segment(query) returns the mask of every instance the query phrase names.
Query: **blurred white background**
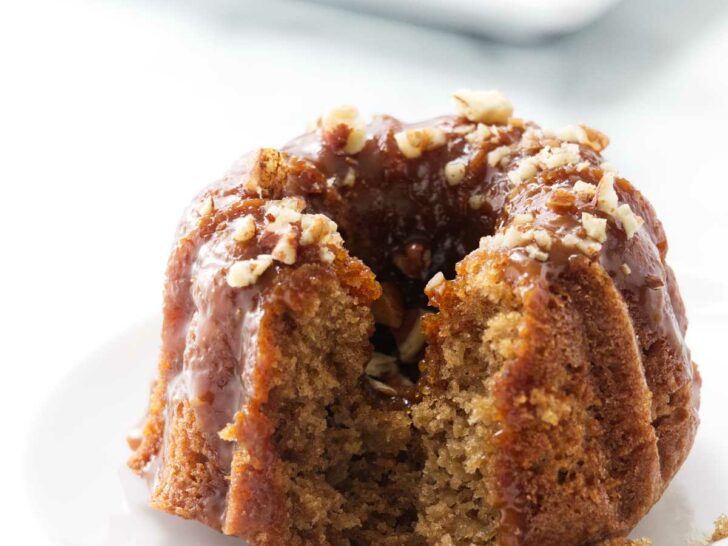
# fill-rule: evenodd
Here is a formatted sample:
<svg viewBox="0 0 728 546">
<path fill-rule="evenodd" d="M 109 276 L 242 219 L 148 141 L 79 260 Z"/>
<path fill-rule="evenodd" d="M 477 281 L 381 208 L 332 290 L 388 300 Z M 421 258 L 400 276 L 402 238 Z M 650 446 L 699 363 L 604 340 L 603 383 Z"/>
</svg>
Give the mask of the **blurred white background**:
<svg viewBox="0 0 728 546">
<path fill-rule="evenodd" d="M 605 155 L 651 199 L 666 226 L 671 246 L 669 257 L 681 283 L 692 323 L 692 349 L 715 393 L 728 380 L 721 338 L 728 335 L 728 220 L 725 207 L 728 202 L 728 1 L 716 0 L 625 0 L 584 30 L 548 41 L 514 44 L 301 1 L 185 0 L 22 0 L 0 4 L 0 226 L 1 240 L 0 324 L 4 386 L 0 399 L 3 433 L 0 467 L 4 468 L 0 544 L 76 544 L 69 538 L 49 537 L 33 511 L 26 480 L 36 472 L 25 461 L 37 460 L 34 422 L 45 421 L 61 432 L 72 424 L 54 420 L 53 408 L 42 404 L 62 379 L 100 345 L 159 312 L 164 267 L 175 224 L 184 205 L 203 185 L 221 175 L 237 156 L 254 147 L 280 144 L 304 130 L 307 122 L 334 104 L 353 103 L 365 113 L 386 112 L 411 121 L 452 110 L 449 94 L 459 87 L 500 88 L 514 101 L 517 116 L 536 119 L 551 128 L 582 121 L 607 133 L 613 140 Z M 703 411 L 727 415 L 725 400 L 707 390 Z M 723 453 L 719 479 L 728 476 L 728 453 Z M 42 444 L 49 462 L 54 458 L 54 447 Z M 728 436 L 725 424 L 711 432 Z M 154 362 L 143 362 L 151 377 Z M 718 515 L 702 514 L 701 523 Z M 71 472 L 59 463 L 58 473 Z"/>
</svg>

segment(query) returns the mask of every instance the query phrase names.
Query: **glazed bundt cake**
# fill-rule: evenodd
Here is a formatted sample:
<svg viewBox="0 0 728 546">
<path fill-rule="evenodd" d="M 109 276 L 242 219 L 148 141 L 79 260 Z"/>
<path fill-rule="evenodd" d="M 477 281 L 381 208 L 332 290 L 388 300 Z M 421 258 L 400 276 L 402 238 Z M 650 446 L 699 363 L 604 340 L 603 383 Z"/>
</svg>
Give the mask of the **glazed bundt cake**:
<svg viewBox="0 0 728 546">
<path fill-rule="evenodd" d="M 168 265 L 159 369 L 143 430 L 131 439 L 131 468 L 150 479 L 152 507 L 203 523 L 255 546 L 312 545 L 564 546 L 593 544 L 624 537 L 660 496 L 687 455 L 695 436 L 700 379 L 684 342 L 687 320 L 675 278 L 665 261 L 668 241 L 650 203 L 599 154 L 609 142 L 602 133 L 580 124 L 554 133 L 512 116 L 511 103 L 499 92 L 462 91 L 453 96 L 459 113 L 412 125 L 381 115 L 367 125 L 354 108 L 340 107 L 320 119 L 315 129 L 279 150 L 264 149 L 243 158 L 226 176 L 199 195 L 184 214 Z"/>
</svg>

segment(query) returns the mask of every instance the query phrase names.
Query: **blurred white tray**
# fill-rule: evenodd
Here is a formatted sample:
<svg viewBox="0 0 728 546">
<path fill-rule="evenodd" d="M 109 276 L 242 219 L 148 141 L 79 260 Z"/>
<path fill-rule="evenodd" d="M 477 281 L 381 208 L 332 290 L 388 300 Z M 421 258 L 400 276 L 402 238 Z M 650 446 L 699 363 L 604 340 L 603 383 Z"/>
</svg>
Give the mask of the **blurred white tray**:
<svg viewBox="0 0 728 546">
<path fill-rule="evenodd" d="M 328 4 L 368 11 L 383 15 L 485 36 L 508 40 L 525 41 L 573 32 L 592 22 L 620 0 L 318 0 Z"/>
</svg>

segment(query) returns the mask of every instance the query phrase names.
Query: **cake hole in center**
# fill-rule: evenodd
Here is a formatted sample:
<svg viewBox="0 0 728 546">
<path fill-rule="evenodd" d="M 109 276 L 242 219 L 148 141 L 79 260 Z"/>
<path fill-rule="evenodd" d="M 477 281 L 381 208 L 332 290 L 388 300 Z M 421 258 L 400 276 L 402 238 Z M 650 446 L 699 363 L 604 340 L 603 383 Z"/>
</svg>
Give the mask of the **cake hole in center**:
<svg viewBox="0 0 728 546">
<path fill-rule="evenodd" d="M 371 387 L 379 394 L 388 397 L 409 399 L 415 384 L 420 377 L 419 363 L 424 356 L 426 342 L 422 327 L 422 318 L 429 310 L 418 307 L 407 307 L 397 285 L 386 281 L 382 283 L 383 294 L 371 307 L 375 322 L 375 334 L 370 338 L 374 351 L 366 369 L 367 378 Z"/>
</svg>

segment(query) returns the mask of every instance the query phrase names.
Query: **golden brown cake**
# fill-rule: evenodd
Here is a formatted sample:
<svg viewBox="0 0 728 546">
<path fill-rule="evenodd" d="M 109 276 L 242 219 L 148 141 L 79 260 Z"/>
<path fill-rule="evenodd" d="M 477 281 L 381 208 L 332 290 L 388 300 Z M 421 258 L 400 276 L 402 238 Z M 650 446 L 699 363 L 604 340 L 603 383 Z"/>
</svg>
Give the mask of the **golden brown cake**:
<svg viewBox="0 0 728 546">
<path fill-rule="evenodd" d="M 132 439 L 131 468 L 150 479 L 152 507 L 198 521 L 257 546 L 301 545 L 576 546 L 623 538 L 658 499 L 688 453 L 696 431 L 700 379 L 684 341 L 687 320 L 674 276 L 665 261 L 668 241 L 647 199 L 600 157 L 608 138 L 587 126 L 573 126 L 554 133 L 512 116 L 511 103 L 498 92 L 461 91 L 454 95 L 458 114 L 410 125 L 384 115 L 366 124 L 353 107 L 339 107 L 320 119 L 316 129 L 279 150 L 264 149 L 246 156 L 223 178 L 201 193 L 184 214 L 168 265 L 159 371 L 142 434 Z"/>
</svg>

